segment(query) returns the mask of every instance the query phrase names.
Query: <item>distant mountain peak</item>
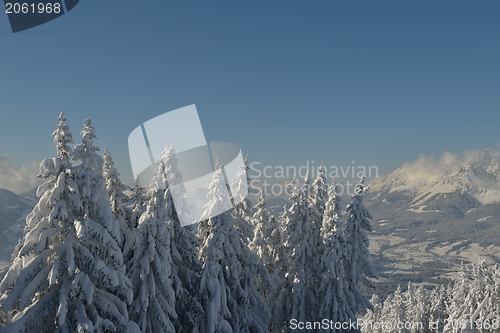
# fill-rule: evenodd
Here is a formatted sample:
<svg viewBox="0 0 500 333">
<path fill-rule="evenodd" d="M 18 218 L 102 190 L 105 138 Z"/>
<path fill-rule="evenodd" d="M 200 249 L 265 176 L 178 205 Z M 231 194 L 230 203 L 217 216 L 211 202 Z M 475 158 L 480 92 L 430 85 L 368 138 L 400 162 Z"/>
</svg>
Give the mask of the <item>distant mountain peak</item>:
<svg viewBox="0 0 500 333">
<path fill-rule="evenodd" d="M 444 153 L 439 160 L 429 157 L 421 156 L 415 161 L 407 163 L 371 185 L 372 191 L 389 192 L 404 192 L 413 197 L 412 204 L 417 205 L 421 204 L 423 199 L 427 200 L 436 194 L 458 192 L 464 194 L 468 194 L 483 204 L 495 202 L 500 202 L 500 152 L 486 150 L 484 151 L 473 151 L 467 152 L 460 156 L 456 154 Z"/>
</svg>

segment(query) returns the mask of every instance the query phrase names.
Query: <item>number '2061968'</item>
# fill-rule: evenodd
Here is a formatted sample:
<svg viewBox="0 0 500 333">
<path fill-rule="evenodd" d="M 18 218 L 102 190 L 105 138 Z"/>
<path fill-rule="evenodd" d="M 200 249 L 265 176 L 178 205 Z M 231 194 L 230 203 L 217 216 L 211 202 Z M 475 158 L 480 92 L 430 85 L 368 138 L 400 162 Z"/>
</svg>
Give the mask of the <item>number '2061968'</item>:
<svg viewBox="0 0 500 333">
<path fill-rule="evenodd" d="M 47 13 L 47 14 L 56 13 L 56 14 L 61 12 L 61 3 L 39 3 L 36 5 L 33 3 L 30 4 L 26 3 L 19 4 L 21 3 L 6 3 L 6 14 L 19 14 L 36 13 L 40 14 Z"/>
</svg>

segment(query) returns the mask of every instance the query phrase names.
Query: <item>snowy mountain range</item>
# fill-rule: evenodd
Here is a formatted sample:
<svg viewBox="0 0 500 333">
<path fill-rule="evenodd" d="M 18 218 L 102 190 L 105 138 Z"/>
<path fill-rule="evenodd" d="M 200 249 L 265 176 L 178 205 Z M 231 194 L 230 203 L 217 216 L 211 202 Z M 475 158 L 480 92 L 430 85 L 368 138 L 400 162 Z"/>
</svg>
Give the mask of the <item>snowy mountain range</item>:
<svg viewBox="0 0 500 333">
<path fill-rule="evenodd" d="M 31 212 L 36 203 L 32 200 L 18 195 L 6 189 L 0 189 L 0 265 L 4 265 L 10 261 L 10 258 L 14 248 L 20 238 L 22 237 L 24 229 L 26 216 Z"/>
<path fill-rule="evenodd" d="M 443 240 L 453 240 L 474 239 L 483 244 L 492 243 L 500 246 L 500 238 L 492 239 L 492 234 L 485 235 L 485 230 L 500 228 L 500 223 L 492 223 L 500 220 L 500 153 L 493 151 L 469 152 L 466 157 L 459 158 L 454 154 L 444 155 L 439 161 L 422 158 L 412 163 L 407 163 L 385 177 L 377 180 L 371 184 L 371 188 L 367 203 L 376 219 L 384 221 L 381 230 L 406 229 L 410 234 L 412 229 L 426 228 L 431 229 L 439 222 L 439 227 L 448 226 L 447 232 L 441 234 L 437 233 L 432 237 L 438 237 Z"/>
<path fill-rule="evenodd" d="M 412 164 L 408 163 L 376 182 L 371 187 L 373 192 L 378 192 L 380 196 L 397 192 L 405 194 L 412 198 L 411 206 L 418 210 L 425 210 L 425 204 L 433 201 L 444 194 L 457 192 L 469 196 L 481 204 L 488 204 L 500 201 L 500 152 L 482 151 L 459 162 L 450 153 L 450 156 L 443 155 L 440 161 L 423 165 L 418 160 Z"/>
<path fill-rule="evenodd" d="M 445 153 L 438 159 L 421 156 L 415 161 L 406 163 L 391 173 L 372 182 L 365 202 L 373 217 L 374 233 L 370 236 L 372 257 L 381 277 L 380 282 L 385 283 L 388 290 L 394 289 L 397 284 L 406 284 L 409 280 L 417 283 L 432 284 L 444 279 L 454 279 L 461 263 L 476 263 L 479 258 L 485 259 L 489 262 L 500 262 L 500 152 L 490 151 L 469 151 L 461 155 Z"/>
</svg>

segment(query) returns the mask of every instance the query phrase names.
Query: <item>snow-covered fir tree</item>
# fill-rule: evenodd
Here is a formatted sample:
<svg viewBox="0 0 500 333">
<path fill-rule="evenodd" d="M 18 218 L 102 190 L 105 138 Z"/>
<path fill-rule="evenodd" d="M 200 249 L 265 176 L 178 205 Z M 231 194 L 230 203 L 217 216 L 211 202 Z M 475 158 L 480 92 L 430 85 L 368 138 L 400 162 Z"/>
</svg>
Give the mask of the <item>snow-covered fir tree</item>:
<svg viewBox="0 0 500 333">
<path fill-rule="evenodd" d="M 228 198 L 227 192 L 228 186 L 224 177 L 222 166 L 218 162 L 208 194 L 209 201 L 205 206 L 204 216 L 211 216 L 205 223 L 202 233 L 200 253 L 203 263 L 200 292 L 205 313 L 200 323 L 199 332 L 204 333 L 227 332 L 268 332 L 269 311 L 264 300 L 257 290 L 255 284 L 256 264 L 257 256 L 252 254 L 246 244 L 242 240 L 231 213 L 226 211 Z"/>
<path fill-rule="evenodd" d="M 230 210 L 234 207 L 228 193 L 228 186 L 226 182 L 223 170 L 223 167 L 218 156 L 215 163 L 215 171 L 212 182 L 209 186 L 209 194 L 206 195 L 209 200 L 205 205 L 201 218 L 198 224 L 198 236 L 200 247 L 201 247 L 199 252 L 201 255 L 201 250 L 209 237 L 212 228 L 210 224 L 210 216 L 216 215 Z M 216 179 L 219 183 L 215 184 L 214 182 Z M 215 197 L 218 200 L 214 200 Z M 217 173 L 217 178 L 215 177 Z"/>
<path fill-rule="evenodd" d="M 283 332 L 287 326 L 290 319 L 291 307 L 291 290 L 293 286 L 293 281 L 292 276 L 289 272 L 292 259 L 291 255 L 293 250 L 289 245 L 289 240 L 298 238 L 294 234 L 300 231 L 300 225 L 295 217 L 300 207 L 301 200 L 296 175 L 294 175 L 290 184 L 291 190 L 291 195 L 289 199 L 292 205 L 289 209 L 284 204 L 283 211 L 278 220 L 282 230 L 283 248 L 283 259 L 280 266 L 277 267 L 277 273 L 280 279 L 276 288 L 276 298 L 274 303 L 272 303 L 271 310 L 273 315 L 270 326 L 273 332 Z"/>
<path fill-rule="evenodd" d="M 191 332 L 195 332 L 202 315 L 204 311 L 198 296 L 200 281 L 201 264 L 198 257 L 198 240 L 196 236 L 192 225 L 182 227 L 174 211 L 173 216 L 174 227 L 172 255 L 173 265 L 173 272 L 172 276 L 173 282 L 172 286 L 174 290 L 176 301 L 175 305 L 178 318 L 174 323 L 176 329 L 176 333 Z M 171 196 L 168 192 L 168 200 L 171 200 Z"/>
<path fill-rule="evenodd" d="M 96 152 L 100 150 L 98 147 L 94 146 L 93 141 L 96 138 L 95 133 L 95 129 L 92 125 L 91 119 L 87 118 L 84 122 L 84 127 L 80 133 L 82 136 L 82 143 L 78 144 L 75 148 L 73 157 L 74 161 L 81 161 L 82 168 L 88 170 L 93 170 L 96 174 L 101 175 L 103 174 L 103 162 L 102 158 Z"/>
<path fill-rule="evenodd" d="M 124 194 L 125 188 L 119 177 L 120 175 L 115 166 L 110 152 L 105 147 L 103 155 L 104 160 L 103 171 L 103 175 L 106 181 L 106 186 L 111 205 L 111 210 L 118 223 L 120 230 L 117 241 L 123 252 L 124 258 L 130 259 L 132 250 L 135 240 L 135 236 L 126 221 L 127 215 L 125 209 L 125 205 L 130 199 Z"/>
<path fill-rule="evenodd" d="M 253 226 L 251 223 L 251 203 L 246 194 L 250 189 L 249 169 L 248 162 L 248 155 L 246 155 L 243 163 L 238 172 L 233 179 L 230 187 L 232 200 L 234 207 L 232 214 L 235 219 L 235 226 L 239 231 L 243 241 L 247 244 L 253 239 Z"/>
<path fill-rule="evenodd" d="M 129 265 L 130 278 L 134 287 L 134 300 L 129 309 L 130 315 L 137 323 L 143 333 L 158 333 L 175 332 L 173 321 L 178 317 L 175 308 L 175 297 L 172 282 L 171 232 L 172 226 L 171 215 L 169 215 L 171 207 L 168 208 L 165 188 L 153 188 L 149 190 L 150 196 L 146 210 L 141 217 L 137 229 L 137 238 L 133 257 Z"/>
<path fill-rule="evenodd" d="M 341 200 L 334 181 L 328 190 L 328 198 L 325 207 L 321 229 L 321 234 L 323 241 L 323 252 L 321 256 L 321 261 L 319 294 L 319 318 L 327 318 L 340 323 L 352 321 L 356 321 L 356 315 L 349 306 L 348 300 L 352 297 L 348 289 L 348 284 L 344 270 L 344 262 L 346 259 L 346 240 L 343 233 L 343 224 L 341 220 L 342 216 L 340 204 Z M 336 330 L 326 329 L 325 332 L 334 332 Z"/>
<path fill-rule="evenodd" d="M 317 170 L 317 176 L 307 190 L 307 194 L 309 195 L 309 206 L 311 218 L 311 231 L 313 240 L 317 245 L 315 251 L 317 252 L 318 256 L 325 251 L 323 242 L 320 233 L 322 227 L 324 215 L 328 198 L 329 187 L 327 183 L 324 166 L 322 164 Z M 319 277 L 315 278 L 319 280 Z"/>
<path fill-rule="evenodd" d="M 175 332 L 172 321 L 176 319 L 177 315 L 175 311 L 175 299 L 172 287 L 171 274 L 170 239 L 169 231 L 166 223 L 167 213 L 164 190 L 159 190 L 152 194 L 145 213 L 141 217 L 137 232 L 138 237 L 131 267 L 131 279 L 135 290 L 134 301 L 130 308 L 131 317 L 137 322 L 143 333 L 162 332 Z"/>
<path fill-rule="evenodd" d="M 407 289 L 404 295 L 405 301 L 404 299 L 406 310 L 405 309 L 406 315 L 405 321 L 411 323 L 422 323 L 422 328 L 417 325 L 412 325 L 408 330 L 409 333 L 420 333 L 424 331 L 424 327 L 429 329 L 429 316 L 428 318 L 429 311 L 428 296 L 426 292 L 420 286 L 416 287 L 409 281 Z"/>
<path fill-rule="evenodd" d="M 141 286 L 135 289 L 137 295 L 131 307 L 130 313 L 136 320 L 144 333 L 169 332 L 190 332 L 197 327 L 200 316 L 203 310 L 195 295 L 198 289 L 200 265 L 197 257 L 196 238 L 191 228 L 181 226 L 179 215 L 179 206 L 175 205 L 173 195 L 177 195 L 177 203 L 182 199 L 182 175 L 177 169 L 177 161 L 174 147 L 170 145 L 163 151 L 158 165 L 153 175 L 153 179 L 149 189 L 149 195 L 150 199 L 146 210 L 139 221 L 137 246 L 130 267 L 131 276 L 134 286 Z M 187 212 L 180 210 L 181 214 Z"/>
<path fill-rule="evenodd" d="M 473 332 L 496 333 L 500 332 L 500 322 L 497 318 L 500 314 L 498 302 L 500 295 L 500 268 L 498 264 L 488 265 L 483 259 L 473 265 L 461 265 L 458 278 L 454 281 L 454 285 L 440 285 L 429 291 L 421 287 L 415 287 L 410 283 L 404 294 L 399 286 L 394 293 L 388 295 L 383 304 L 378 297 L 371 298 L 375 311 L 368 311 L 365 320 L 379 323 L 390 322 L 392 326 L 386 324 L 377 328 L 371 327 L 362 333 L 390 333 L 394 332 L 409 333 L 463 333 L 462 329 L 469 325 L 472 317 Z M 413 324 L 409 327 L 396 329 L 395 325 L 399 321 Z"/>
<path fill-rule="evenodd" d="M 319 287 L 322 281 L 321 270 L 322 272 L 322 266 L 321 259 L 324 255 L 325 251 L 325 245 L 321 236 L 321 232 L 326 205 L 328 198 L 328 185 L 326 179 L 325 171 L 322 164 L 317 170 L 316 177 L 310 185 L 308 182 L 308 175 L 304 186 L 308 186 L 304 190 L 304 194 L 307 196 L 310 220 L 309 229 L 310 244 L 309 255 L 317 259 L 309 263 L 312 280 L 310 284 L 311 291 L 314 295 L 315 302 L 320 303 L 324 295 L 322 295 Z M 317 314 L 318 318 L 321 317 Z"/>
<path fill-rule="evenodd" d="M 71 158 L 73 154 L 73 150 L 71 146 L 74 144 L 72 133 L 69 128 L 64 117 L 64 113 L 62 111 L 57 118 L 59 122 L 56 126 L 56 130 L 51 134 L 54 138 L 54 142 L 56 145 L 57 153 L 57 157 L 60 158 L 64 166 L 69 166 Z"/>
<path fill-rule="evenodd" d="M 253 216 L 251 224 L 255 226 L 253 239 L 249 246 L 252 252 L 258 255 L 258 262 L 266 267 L 271 275 L 275 276 L 275 278 L 279 279 L 277 268 L 284 255 L 282 232 L 281 227 L 275 217 L 270 212 L 266 205 L 263 190 L 261 192 L 254 207 L 256 211 Z"/>
<path fill-rule="evenodd" d="M 190 214 L 187 208 L 187 204 L 185 200 L 186 191 L 184 186 L 182 173 L 177 169 L 178 162 L 176 152 L 174 146 L 170 143 L 165 148 L 160 157 L 160 162 L 154 172 L 151 186 L 155 188 L 170 188 L 171 197 L 175 202 L 175 212 L 179 220 L 184 222 L 189 225 L 192 221 Z"/>
<path fill-rule="evenodd" d="M 232 182 L 230 188 L 232 201 L 234 207 L 231 212 L 234 219 L 234 223 L 242 245 L 242 256 L 238 259 L 243 262 L 248 261 L 248 267 L 243 270 L 248 271 L 247 276 L 247 284 L 251 285 L 256 287 L 265 299 L 274 291 L 275 287 L 276 281 L 269 273 L 268 267 L 256 251 L 255 247 L 248 243 L 256 240 L 254 231 L 256 227 L 255 222 L 255 215 L 253 220 L 251 216 L 251 203 L 247 196 L 250 185 L 248 161 L 248 154 L 244 160 Z M 263 205 L 260 214 L 267 215 L 271 218 L 269 211 Z M 266 241 L 264 238 L 271 235 L 259 235 L 260 240 Z M 276 224 L 276 220 L 272 220 L 266 221 Z M 252 253 L 257 254 L 259 257 L 254 257 Z M 264 203 L 262 196 L 262 206 Z M 250 262 L 247 258 L 251 258 Z M 263 220 L 266 217 L 262 216 Z"/>
<path fill-rule="evenodd" d="M 275 326 L 284 328 L 286 333 L 291 330 L 287 322 L 292 318 L 301 321 L 316 321 L 318 314 L 317 310 L 318 304 L 317 293 L 319 270 L 319 263 L 316 244 L 317 242 L 312 231 L 314 228 L 311 218 L 310 199 L 308 193 L 310 182 L 308 172 L 304 180 L 303 188 L 299 190 L 295 176 L 292 182 L 292 195 L 290 199 L 292 206 L 284 217 L 284 242 L 288 259 L 284 280 L 281 284 L 277 299 L 276 306 L 281 308 L 276 309 Z"/>
<path fill-rule="evenodd" d="M 200 248 L 199 255 L 203 263 L 203 268 L 201 274 L 201 278 L 200 293 L 205 313 L 200 323 L 199 331 L 202 333 L 210 333 L 221 332 L 232 333 L 233 329 L 228 321 L 231 316 L 228 306 L 228 295 L 229 289 L 226 285 L 224 268 L 222 261 L 225 257 L 224 249 L 227 248 L 226 243 L 229 237 L 228 233 L 229 229 L 234 227 L 232 217 L 226 213 L 205 219 L 199 222 L 198 232 L 200 243 Z M 226 192 L 226 184 L 222 170 L 222 166 L 217 159 L 216 168 L 208 197 L 210 200 L 205 206 L 204 216 L 211 216 L 213 212 L 226 211 L 229 207 Z"/>
<path fill-rule="evenodd" d="M 94 130 L 89 119 L 84 121 L 83 142 L 75 148 L 74 161 L 81 161 L 80 165 L 72 166 L 70 161 L 72 136 L 61 112 L 57 128 L 53 135 L 59 157 L 45 160 L 41 163 L 39 177 L 48 180 L 38 188 L 39 202 L 26 219 L 26 234 L 20 248 L 0 285 L 0 306 L 5 315 L 7 324 L 0 332 L 138 332 L 138 327 L 128 319 L 127 305 L 132 301 L 132 291 L 130 282 L 126 276 L 121 250 L 112 234 L 117 229 L 102 174 L 102 158 L 95 153 L 98 149 L 93 146 Z"/>
<path fill-rule="evenodd" d="M 198 239 L 195 234 L 193 224 L 182 226 L 179 213 L 183 215 L 184 222 L 188 219 L 190 215 L 185 200 L 185 192 L 182 174 L 177 167 L 177 158 L 175 149 L 173 145 L 169 144 L 163 152 L 157 169 L 154 178 L 157 183 L 158 187 L 167 188 L 166 194 L 167 205 L 173 228 L 170 228 L 171 244 L 172 270 L 172 286 L 174 290 L 176 304 L 177 319 L 174 324 L 177 333 L 188 332 L 192 332 L 197 326 L 203 312 L 203 308 L 199 301 L 198 296 L 201 268 L 201 264 L 198 258 Z"/>
<path fill-rule="evenodd" d="M 357 184 L 351 201 L 346 208 L 347 218 L 345 229 L 345 235 L 347 244 L 345 266 L 345 272 L 347 280 L 349 293 L 353 297 L 348 297 L 349 305 L 354 313 L 360 313 L 367 309 L 372 309 L 372 305 L 366 295 L 361 291 L 360 286 L 362 284 L 368 287 L 374 287 L 368 278 L 376 278 L 375 270 L 370 260 L 369 245 L 369 240 L 366 233 L 373 231 L 370 221 L 372 217 L 368 210 L 363 204 L 363 198 L 367 189 L 364 184 L 364 176 Z"/>
<path fill-rule="evenodd" d="M 365 330 L 362 332 L 378 333 L 382 333 L 382 329 L 380 324 L 381 322 L 381 318 L 383 310 L 383 305 L 378 295 L 374 294 L 370 300 L 370 301 L 373 306 L 373 310 L 368 310 L 366 314 L 364 319 L 367 324 Z"/>
<path fill-rule="evenodd" d="M 288 214 L 289 208 L 285 203 L 282 208 L 282 213 L 278 216 L 277 220 L 280 231 L 281 242 L 279 243 L 278 254 L 278 258 L 281 258 L 276 264 L 275 271 L 273 272 L 277 273 L 280 278 L 280 281 L 284 281 L 287 268 L 289 266 L 289 262 L 290 258 L 288 257 L 288 253 L 287 249 L 285 245 L 285 241 L 287 238 L 287 234 L 286 223 L 288 220 Z M 293 182 L 292 180 L 292 188 L 294 188 L 294 180 L 296 185 L 296 181 L 295 177 Z"/>
<path fill-rule="evenodd" d="M 145 206 L 147 199 L 147 194 L 144 190 L 140 185 L 140 181 L 138 176 L 138 179 L 134 182 L 134 186 L 130 195 L 131 202 L 132 202 L 131 206 L 127 210 L 127 218 L 126 220 L 128 225 L 131 230 L 135 229 L 138 225 L 139 220 L 141 216 L 145 210 Z"/>
<path fill-rule="evenodd" d="M 451 301 L 447 311 L 447 318 L 448 322 L 457 323 L 462 323 L 473 319 L 474 332 L 500 332 L 500 309 L 498 301 L 500 294 L 499 288 L 500 284 L 500 267 L 498 264 L 490 265 L 483 259 L 477 263 L 469 266 L 462 265 L 461 270 L 457 279 L 451 292 Z M 455 332 L 460 332 L 456 325 L 447 325 L 443 331 L 444 333 Z M 472 317 L 486 298 L 486 303 L 482 305 L 482 309 L 477 313 L 477 317 Z M 493 328 L 493 323 L 498 324 Z"/>
<path fill-rule="evenodd" d="M 401 328 L 398 329 L 397 326 L 398 323 L 404 323 L 407 321 L 406 314 L 406 305 L 403 294 L 399 285 L 398 287 L 392 296 L 389 309 L 388 310 L 388 318 L 392 325 L 387 325 L 385 328 L 384 333 L 395 332 L 399 333 L 403 333 Z"/>
<path fill-rule="evenodd" d="M 321 165 L 317 170 L 317 174 L 310 188 L 310 196 L 311 218 L 317 233 L 318 245 L 318 250 L 322 252 L 321 245 L 321 239 L 319 235 L 319 231 L 322 227 L 324 212 L 325 214 L 326 204 L 329 198 L 329 189 L 326 178 L 325 171 L 324 167 Z"/>
<path fill-rule="evenodd" d="M 125 187 L 122 183 L 119 177 L 120 175 L 115 166 L 110 152 L 105 148 L 103 153 L 104 161 L 103 170 L 103 174 L 106 180 L 106 186 L 110 200 L 113 213 L 117 215 L 122 219 L 125 220 L 124 206 L 129 199 L 124 193 Z"/>
<path fill-rule="evenodd" d="M 258 256 L 258 264 L 263 265 L 267 270 L 268 274 L 264 274 L 266 279 L 257 279 L 257 288 L 265 300 L 270 310 L 274 309 L 277 296 L 279 292 L 281 266 L 284 257 L 283 240 L 281 227 L 275 218 L 269 211 L 265 203 L 263 191 L 261 193 L 255 206 L 256 210 L 253 216 L 251 224 L 255 227 L 253 240 L 249 245 L 250 250 Z M 275 331 L 275 325 L 271 319 L 269 328 L 271 332 Z"/>
<path fill-rule="evenodd" d="M 429 314 L 428 312 L 429 321 L 437 324 L 437 326 L 442 329 L 437 332 L 442 332 L 447 315 L 446 311 L 450 303 L 450 299 L 449 295 L 451 292 L 451 285 L 439 285 L 431 291 L 429 298 Z"/>
</svg>

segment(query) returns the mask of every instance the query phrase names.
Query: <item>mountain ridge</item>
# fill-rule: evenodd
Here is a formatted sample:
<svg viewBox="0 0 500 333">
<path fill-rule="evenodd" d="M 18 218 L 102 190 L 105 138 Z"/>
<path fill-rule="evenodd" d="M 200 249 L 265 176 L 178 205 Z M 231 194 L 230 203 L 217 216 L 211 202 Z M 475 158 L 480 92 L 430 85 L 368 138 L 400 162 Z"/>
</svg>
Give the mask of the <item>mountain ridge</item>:
<svg viewBox="0 0 500 333">
<path fill-rule="evenodd" d="M 412 197 L 411 204 L 416 209 L 430 198 L 437 194 L 453 193 L 458 191 L 462 194 L 468 194 L 480 203 L 485 204 L 500 202 L 500 152 L 486 150 L 481 152 L 476 152 L 475 156 L 470 153 L 468 157 L 461 160 L 444 155 L 439 161 L 419 160 L 412 162 L 408 162 L 386 176 L 375 180 L 370 184 L 371 192 L 381 195 L 397 192 L 407 197 Z"/>
<path fill-rule="evenodd" d="M 0 265 L 6 265 L 10 260 L 11 255 L 15 246 L 24 233 L 25 221 L 26 216 L 28 215 L 36 204 L 36 202 L 28 198 L 22 197 L 7 189 L 0 189 L 0 260 Z"/>
</svg>

